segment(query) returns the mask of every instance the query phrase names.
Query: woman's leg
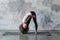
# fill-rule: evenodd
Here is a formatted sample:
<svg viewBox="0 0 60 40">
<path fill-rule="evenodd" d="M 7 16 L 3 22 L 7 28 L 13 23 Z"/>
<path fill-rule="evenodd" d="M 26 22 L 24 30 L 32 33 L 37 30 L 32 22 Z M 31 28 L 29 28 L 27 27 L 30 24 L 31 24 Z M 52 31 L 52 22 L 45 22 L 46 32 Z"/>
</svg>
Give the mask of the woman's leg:
<svg viewBox="0 0 60 40">
<path fill-rule="evenodd" d="M 33 20 L 35 24 L 35 32 L 37 35 L 38 24 L 37 23 L 36 14 L 34 18 L 33 16 Z"/>
</svg>

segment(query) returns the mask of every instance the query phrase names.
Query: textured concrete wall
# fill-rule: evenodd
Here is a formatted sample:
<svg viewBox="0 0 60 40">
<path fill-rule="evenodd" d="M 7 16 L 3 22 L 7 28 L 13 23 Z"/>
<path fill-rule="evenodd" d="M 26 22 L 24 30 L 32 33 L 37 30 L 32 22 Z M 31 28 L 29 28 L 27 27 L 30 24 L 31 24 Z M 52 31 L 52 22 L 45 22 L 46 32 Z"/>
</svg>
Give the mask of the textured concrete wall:
<svg viewBox="0 0 60 40">
<path fill-rule="evenodd" d="M 37 15 L 38 29 L 39 30 L 45 29 L 43 30 L 50 29 L 59 29 L 60 23 L 60 11 L 59 13 L 60 9 L 60 1 L 58 0 L 0 0 L 0 30 L 18 30 L 19 26 L 21 23 L 22 19 L 27 12 L 31 10 L 34 10 L 35 11 Z M 34 30 L 34 24 L 32 20 L 31 21 L 29 28 L 30 26 L 30 30 Z"/>
</svg>

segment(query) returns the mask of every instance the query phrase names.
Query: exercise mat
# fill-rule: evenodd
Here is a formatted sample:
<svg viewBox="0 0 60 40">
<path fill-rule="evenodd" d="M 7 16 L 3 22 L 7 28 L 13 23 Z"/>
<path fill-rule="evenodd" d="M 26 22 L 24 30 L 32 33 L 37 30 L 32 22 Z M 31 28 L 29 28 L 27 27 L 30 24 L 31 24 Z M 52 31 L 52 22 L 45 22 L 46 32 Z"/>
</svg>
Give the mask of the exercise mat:
<svg viewBox="0 0 60 40">
<path fill-rule="evenodd" d="M 36 35 L 35 32 L 28 32 L 28 34 L 22 34 L 19 32 L 6 32 L 2 35 L 4 36 L 11 35 Z M 38 32 L 37 35 L 47 36 L 51 36 L 52 35 L 48 32 Z"/>
</svg>

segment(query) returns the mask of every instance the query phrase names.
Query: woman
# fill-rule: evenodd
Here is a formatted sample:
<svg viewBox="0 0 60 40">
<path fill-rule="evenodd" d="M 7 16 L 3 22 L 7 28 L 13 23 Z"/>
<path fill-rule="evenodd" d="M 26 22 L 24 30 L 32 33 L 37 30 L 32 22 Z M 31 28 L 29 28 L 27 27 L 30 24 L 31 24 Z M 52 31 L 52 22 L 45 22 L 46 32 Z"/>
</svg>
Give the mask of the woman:
<svg viewBox="0 0 60 40">
<path fill-rule="evenodd" d="M 27 34 L 29 30 L 29 24 L 32 18 L 33 18 L 33 20 L 35 24 L 35 34 L 37 34 L 37 29 L 38 27 L 36 19 L 36 13 L 33 11 L 29 11 L 31 12 L 27 13 L 23 19 L 22 23 L 19 28 L 20 32 L 24 34 Z"/>
</svg>

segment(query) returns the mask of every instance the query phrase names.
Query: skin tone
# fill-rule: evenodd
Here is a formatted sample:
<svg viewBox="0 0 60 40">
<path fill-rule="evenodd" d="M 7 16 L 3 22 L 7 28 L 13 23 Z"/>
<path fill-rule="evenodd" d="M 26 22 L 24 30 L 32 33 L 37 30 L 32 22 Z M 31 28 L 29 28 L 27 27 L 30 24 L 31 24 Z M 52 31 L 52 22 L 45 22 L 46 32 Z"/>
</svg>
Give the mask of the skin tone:
<svg viewBox="0 0 60 40">
<path fill-rule="evenodd" d="M 27 26 L 24 22 L 23 24 L 23 28 L 26 28 Z M 35 16 L 32 16 L 32 18 L 35 18 Z M 28 19 L 29 19 L 29 18 L 28 17 Z"/>
<path fill-rule="evenodd" d="M 24 22 L 23 24 L 23 28 L 26 28 L 27 26 Z"/>
<path fill-rule="evenodd" d="M 27 26 L 24 22 L 23 25 L 24 30 Z M 32 18 L 35 18 L 37 16 L 33 15 Z M 37 34 L 37 30 L 36 29 L 35 34 Z M 29 20 L 30 16 L 29 19 L 28 17 L 26 21 Z"/>
</svg>

